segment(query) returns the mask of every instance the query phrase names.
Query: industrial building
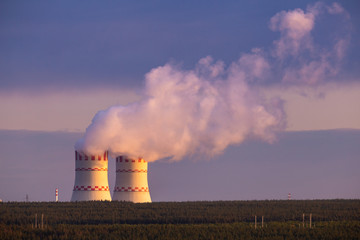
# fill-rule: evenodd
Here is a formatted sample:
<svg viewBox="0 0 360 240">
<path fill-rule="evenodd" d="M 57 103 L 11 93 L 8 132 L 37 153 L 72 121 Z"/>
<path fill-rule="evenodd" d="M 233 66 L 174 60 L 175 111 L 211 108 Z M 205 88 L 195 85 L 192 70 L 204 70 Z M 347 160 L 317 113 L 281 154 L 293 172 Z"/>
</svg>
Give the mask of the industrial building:
<svg viewBox="0 0 360 240">
<path fill-rule="evenodd" d="M 75 150 L 75 181 L 71 201 L 109 201 L 113 200 L 120 201 L 128 201 L 136 203 L 151 202 L 147 176 L 148 168 L 148 162 L 141 158 L 136 159 L 125 156 L 120 156 L 116 158 L 116 178 L 114 191 L 112 200 L 111 198 L 108 181 L 108 152 L 106 152 L 102 155 L 93 155 L 89 156 Z"/>
<path fill-rule="evenodd" d="M 151 199 L 149 191 L 147 174 L 148 170 L 148 162 L 141 158 L 136 159 L 132 159 L 125 156 L 120 156 L 116 158 L 116 179 L 114 191 L 113 196 L 113 200 L 122 201 L 129 201 L 137 203 L 151 202 Z"/>
<path fill-rule="evenodd" d="M 104 151 L 104 154 L 100 155 L 94 155 L 88 156 L 75 150 L 75 181 L 71 201 L 104 201 L 106 200 L 111 201 L 111 198 L 108 181 L 108 153 Z"/>
</svg>

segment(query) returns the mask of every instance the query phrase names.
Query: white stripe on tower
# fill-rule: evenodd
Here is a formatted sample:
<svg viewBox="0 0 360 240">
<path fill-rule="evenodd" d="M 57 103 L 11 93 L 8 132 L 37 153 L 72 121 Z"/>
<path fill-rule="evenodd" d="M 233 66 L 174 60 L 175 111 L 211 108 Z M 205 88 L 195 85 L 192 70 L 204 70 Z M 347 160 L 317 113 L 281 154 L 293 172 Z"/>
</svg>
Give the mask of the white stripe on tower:
<svg viewBox="0 0 360 240">
<path fill-rule="evenodd" d="M 149 191 L 147 174 L 148 162 L 141 158 L 137 159 L 130 159 L 125 156 L 120 156 L 116 158 L 116 180 L 114 192 L 113 196 L 113 200 L 122 201 L 128 201 L 137 203 L 146 202 L 151 202 L 151 199 Z"/>
</svg>

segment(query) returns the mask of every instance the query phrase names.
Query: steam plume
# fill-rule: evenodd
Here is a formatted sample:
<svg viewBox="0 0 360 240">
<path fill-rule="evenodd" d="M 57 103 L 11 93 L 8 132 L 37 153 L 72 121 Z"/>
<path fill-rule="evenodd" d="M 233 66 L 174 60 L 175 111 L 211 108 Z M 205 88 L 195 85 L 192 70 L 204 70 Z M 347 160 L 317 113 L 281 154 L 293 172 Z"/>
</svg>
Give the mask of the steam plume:
<svg viewBox="0 0 360 240">
<path fill-rule="evenodd" d="M 149 161 L 153 161 L 164 158 L 179 160 L 187 155 L 200 154 L 212 155 L 221 153 L 228 145 L 241 143 L 248 137 L 256 137 L 270 142 L 274 140 L 275 132 L 285 128 L 285 116 L 281 100 L 277 99 L 265 100 L 257 90 L 256 85 L 265 81 L 282 82 L 287 84 L 310 85 L 318 84 L 328 78 L 337 74 L 349 43 L 350 35 L 346 29 L 323 48 L 319 48 L 312 35 L 320 14 L 339 15 L 346 24 L 350 17 L 338 2 L 328 6 L 322 3 L 317 3 L 308 7 L 306 11 L 299 9 L 279 12 L 270 19 L 270 30 L 280 32 L 280 38 L 274 42 L 273 47 L 268 55 L 260 48 L 254 48 L 251 53 L 244 54 L 227 68 L 222 61 L 214 62 L 211 57 L 202 58 L 193 70 L 184 70 L 177 66 L 169 64 L 153 69 L 145 76 L 146 85 L 142 101 L 125 106 L 113 106 L 97 113 L 82 139 L 77 142 L 75 148 L 89 154 L 97 154 L 109 149 L 113 155 L 128 155 L 134 157 L 142 156 Z"/>
<path fill-rule="evenodd" d="M 348 47 L 350 39 L 350 29 L 349 14 L 344 10 L 340 4 L 334 2 L 330 7 L 320 2 L 316 3 L 308 6 L 305 12 L 301 9 L 285 11 L 281 11 L 271 18 L 269 26 L 272 31 L 280 32 L 280 38 L 274 41 L 274 49 L 272 50 L 275 61 L 279 61 L 282 69 L 282 81 L 287 83 L 296 84 L 304 84 L 313 85 L 325 81 L 325 79 L 333 77 L 339 72 L 343 58 Z M 320 39 L 315 39 L 312 33 L 316 30 L 316 24 L 321 25 L 320 19 L 325 17 L 326 21 L 331 17 L 342 23 L 341 29 L 333 26 L 333 33 L 335 37 L 326 36 L 325 39 L 320 40 L 321 45 L 317 44 Z"/>
<path fill-rule="evenodd" d="M 88 153 L 100 153 L 108 149 L 112 153 L 116 155 L 124 154 L 136 157 L 141 156 L 150 161 L 168 157 L 174 160 L 178 160 L 189 154 L 206 154 L 211 155 L 220 153 L 230 144 L 241 143 L 247 136 L 255 136 L 270 142 L 274 139 L 274 131 L 282 127 L 284 123 L 284 116 L 280 101 L 264 102 L 252 88 L 245 82 L 245 77 L 254 72 L 259 75 L 264 67 L 255 66 L 258 69 L 243 69 L 240 63 L 243 59 L 225 71 L 223 62 L 214 63 L 209 56 L 200 60 L 195 69 L 186 71 L 169 64 L 151 70 L 146 76 L 145 98 L 140 102 L 125 106 L 114 106 L 104 111 L 98 112 L 87 129 L 84 137 L 76 144 L 76 148 Z"/>
</svg>

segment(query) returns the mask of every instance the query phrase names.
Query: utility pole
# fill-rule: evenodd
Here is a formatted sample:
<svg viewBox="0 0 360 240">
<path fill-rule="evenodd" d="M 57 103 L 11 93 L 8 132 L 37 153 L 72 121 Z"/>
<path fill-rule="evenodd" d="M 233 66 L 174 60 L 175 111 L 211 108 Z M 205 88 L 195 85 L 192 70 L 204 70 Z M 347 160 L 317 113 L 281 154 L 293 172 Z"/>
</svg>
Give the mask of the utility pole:
<svg viewBox="0 0 360 240">
<path fill-rule="evenodd" d="M 302 216 L 303 220 L 303 229 L 305 226 L 305 216 L 304 212 Z"/>
<path fill-rule="evenodd" d="M 262 216 L 262 229 L 264 226 L 264 216 Z"/>
<path fill-rule="evenodd" d="M 42 214 L 41 217 L 41 229 L 43 229 L 43 220 L 44 214 Z"/>
<path fill-rule="evenodd" d="M 35 214 L 35 228 L 37 228 L 37 214 Z"/>
<path fill-rule="evenodd" d="M 255 214 L 255 230 L 257 227 L 257 216 Z"/>
<path fill-rule="evenodd" d="M 309 224 L 310 222 L 310 229 L 312 226 L 312 214 L 310 212 L 310 219 Z"/>
</svg>

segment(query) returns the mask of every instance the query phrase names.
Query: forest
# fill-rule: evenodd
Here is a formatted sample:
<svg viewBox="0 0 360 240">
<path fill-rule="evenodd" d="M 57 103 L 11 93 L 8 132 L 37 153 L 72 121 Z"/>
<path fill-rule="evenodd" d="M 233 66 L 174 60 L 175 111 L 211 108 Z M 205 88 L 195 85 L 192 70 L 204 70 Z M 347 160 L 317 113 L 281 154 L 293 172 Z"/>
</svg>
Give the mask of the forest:
<svg viewBox="0 0 360 240">
<path fill-rule="evenodd" d="M 0 239 L 152 239 L 360 239 L 360 200 L 342 200 L 270 200 L 258 201 L 174 202 L 139 203 L 98 201 L 88 202 L 12 202 L 0 203 Z"/>
</svg>

